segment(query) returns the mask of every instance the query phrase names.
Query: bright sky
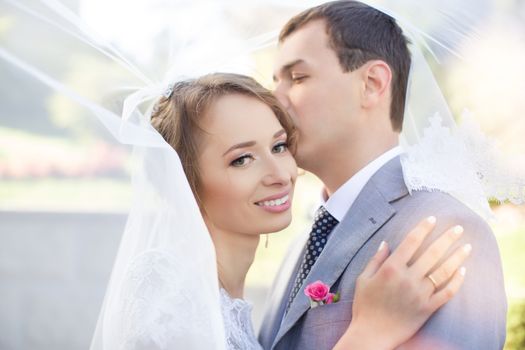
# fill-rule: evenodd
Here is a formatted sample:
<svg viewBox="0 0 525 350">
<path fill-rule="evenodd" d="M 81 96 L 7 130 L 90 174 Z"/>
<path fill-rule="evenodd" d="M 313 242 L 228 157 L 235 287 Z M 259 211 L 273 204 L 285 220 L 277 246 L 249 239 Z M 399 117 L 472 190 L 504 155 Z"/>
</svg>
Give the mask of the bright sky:
<svg viewBox="0 0 525 350">
<path fill-rule="evenodd" d="M 219 31 L 225 31 L 224 26 L 218 25 L 219 13 L 217 3 L 210 2 L 196 1 L 190 6 L 184 6 L 185 1 L 139 0 L 130 1 L 122 0 L 80 0 L 80 13 L 85 18 L 89 25 L 96 29 L 103 37 L 119 44 L 122 48 L 138 57 L 149 58 L 149 54 L 152 50 L 152 43 L 168 25 L 175 27 L 177 32 L 181 38 L 189 38 L 195 35 L 198 30 L 195 25 L 197 17 L 201 22 L 205 21 Z"/>
</svg>

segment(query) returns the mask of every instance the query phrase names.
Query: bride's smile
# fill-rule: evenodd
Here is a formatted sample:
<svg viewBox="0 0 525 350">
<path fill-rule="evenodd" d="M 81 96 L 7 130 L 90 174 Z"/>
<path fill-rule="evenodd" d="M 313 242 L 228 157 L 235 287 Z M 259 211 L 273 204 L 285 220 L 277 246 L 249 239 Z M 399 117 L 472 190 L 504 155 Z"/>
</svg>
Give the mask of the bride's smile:
<svg viewBox="0 0 525 350">
<path fill-rule="evenodd" d="M 230 94 L 218 98 L 209 106 L 201 123 L 204 134 L 202 138 L 202 148 L 199 159 L 199 169 L 202 174 L 200 191 L 201 205 L 207 219 L 216 227 L 226 231 L 244 234 L 258 234 L 280 231 L 291 223 L 291 208 L 294 186 L 297 175 L 296 163 L 288 146 L 288 135 L 270 107 L 256 98 L 239 94 Z"/>
<path fill-rule="evenodd" d="M 259 206 L 263 209 L 273 213 L 280 213 L 287 210 L 291 209 L 291 202 L 289 192 L 284 193 L 286 194 L 280 194 L 269 197 L 255 203 L 255 204 Z"/>
</svg>

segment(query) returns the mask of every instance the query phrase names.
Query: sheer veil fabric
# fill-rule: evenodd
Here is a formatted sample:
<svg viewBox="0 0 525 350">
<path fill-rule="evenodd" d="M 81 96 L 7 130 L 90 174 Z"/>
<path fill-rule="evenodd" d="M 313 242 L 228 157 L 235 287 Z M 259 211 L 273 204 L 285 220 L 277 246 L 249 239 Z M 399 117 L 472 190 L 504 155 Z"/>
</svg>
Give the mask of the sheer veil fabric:
<svg viewBox="0 0 525 350">
<path fill-rule="evenodd" d="M 74 43 L 69 54 L 83 53 L 107 63 L 119 74 L 102 74 L 96 78 L 115 98 L 110 108 L 101 96 L 87 95 L 70 82 L 54 74 L 33 52 L 13 46 L 0 47 L 0 58 L 23 75 L 34 77 L 35 82 L 68 97 L 90 112 L 118 142 L 132 147 L 133 161 L 131 176 L 133 199 L 90 349 L 226 349 L 226 337 L 221 311 L 219 286 L 213 245 L 176 153 L 150 125 L 149 118 L 153 102 L 160 97 L 171 82 L 217 71 L 244 73 L 261 79 L 253 59 L 253 53 L 274 46 L 282 21 L 267 21 L 260 14 L 266 11 L 279 13 L 282 20 L 320 1 L 196 1 L 144 2 L 142 7 L 116 1 L 120 12 L 111 14 L 112 5 L 108 5 L 108 15 L 126 17 L 125 10 L 139 15 L 128 19 L 127 25 L 144 27 L 144 37 L 135 38 L 143 47 L 118 46 L 98 28 L 57 0 L 24 1 L 2 0 L 2 5 L 14 18 L 23 17 L 37 22 L 53 35 L 50 50 Z M 459 46 L 474 35 L 476 22 L 483 16 L 485 6 L 475 1 L 397 1 L 369 2 L 398 20 L 410 39 L 413 62 L 403 136 L 406 152 L 402 159 L 405 180 L 410 190 L 437 190 L 451 193 L 482 214 L 490 216 L 487 197 L 522 203 L 525 199 L 525 181 L 497 164 L 501 158 L 492 145 L 471 123 L 459 129 L 433 76 L 425 57 L 438 62 L 449 54 L 459 56 Z M 148 15 L 161 24 L 156 31 L 149 27 Z M 37 40 L 39 32 L 28 33 L 27 40 Z"/>
</svg>

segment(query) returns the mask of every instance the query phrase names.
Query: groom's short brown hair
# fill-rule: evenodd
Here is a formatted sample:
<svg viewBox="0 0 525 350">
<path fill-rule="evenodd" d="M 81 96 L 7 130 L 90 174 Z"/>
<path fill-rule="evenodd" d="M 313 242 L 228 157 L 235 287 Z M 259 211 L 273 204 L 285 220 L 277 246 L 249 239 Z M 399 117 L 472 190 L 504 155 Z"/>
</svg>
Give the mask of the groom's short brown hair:
<svg viewBox="0 0 525 350">
<path fill-rule="evenodd" d="M 376 59 L 385 61 L 392 71 L 392 76 L 390 116 L 393 129 L 400 132 L 402 128 L 411 58 L 408 46 L 408 41 L 394 19 L 379 10 L 357 1 L 347 0 L 341 0 L 326 3 L 306 10 L 290 19 L 280 32 L 279 39 L 280 44 L 291 34 L 313 20 L 324 20 L 326 24 L 326 30 L 332 47 L 336 53 L 344 71 L 352 71 L 359 68 L 368 61 Z"/>
</svg>

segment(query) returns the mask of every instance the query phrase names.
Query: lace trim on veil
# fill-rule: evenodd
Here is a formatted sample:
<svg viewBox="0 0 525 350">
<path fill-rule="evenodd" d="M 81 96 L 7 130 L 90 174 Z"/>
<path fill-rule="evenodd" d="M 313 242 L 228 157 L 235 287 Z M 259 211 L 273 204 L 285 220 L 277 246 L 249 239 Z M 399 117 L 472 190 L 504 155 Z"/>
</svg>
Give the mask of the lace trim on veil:
<svg viewBox="0 0 525 350">
<path fill-rule="evenodd" d="M 404 147 L 406 152 L 401 157 L 405 182 L 410 192 L 415 190 L 442 191 L 454 196 L 482 216 L 490 219 L 493 215 L 487 200 L 491 199 L 500 202 L 509 201 L 515 204 L 525 204 L 525 177 L 516 174 L 509 165 L 493 140 L 489 139 L 468 114 L 464 114 L 463 123 L 455 130 L 442 125 L 442 120 L 439 114 L 435 114 L 430 120 L 430 126 L 424 129 L 424 134 L 418 143 L 412 146 Z"/>
</svg>

